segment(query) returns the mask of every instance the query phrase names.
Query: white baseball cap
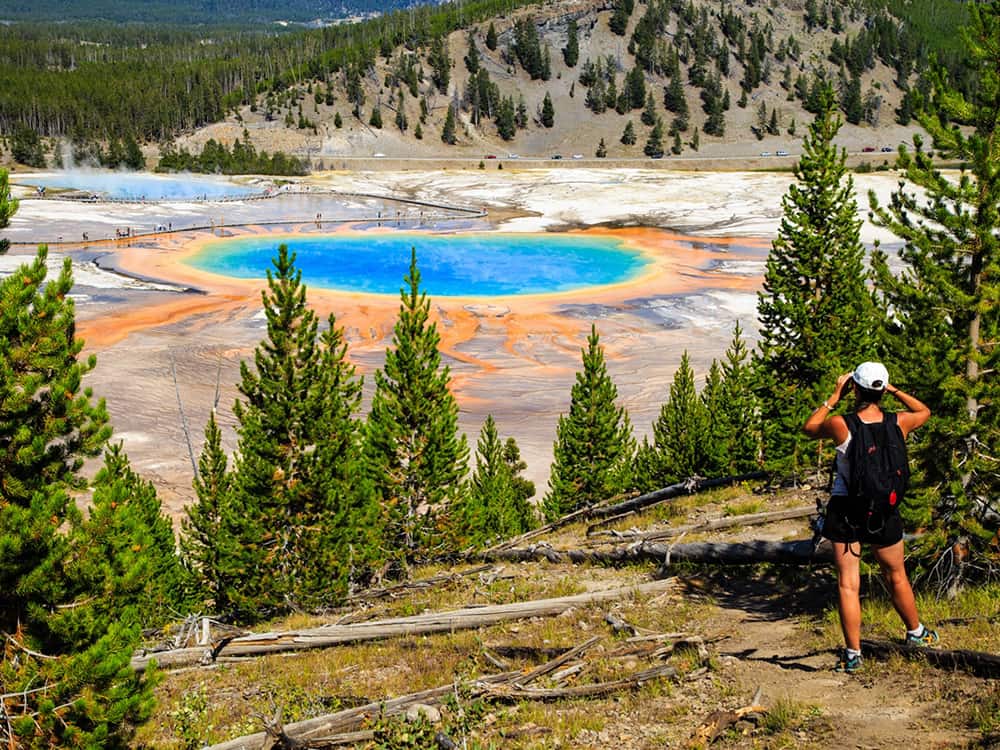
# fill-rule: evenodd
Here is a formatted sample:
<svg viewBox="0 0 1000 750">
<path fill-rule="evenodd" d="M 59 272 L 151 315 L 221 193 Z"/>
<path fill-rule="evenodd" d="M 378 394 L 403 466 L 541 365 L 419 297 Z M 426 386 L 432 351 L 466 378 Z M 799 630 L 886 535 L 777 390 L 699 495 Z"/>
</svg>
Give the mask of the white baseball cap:
<svg viewBox="0 0 1000 750">
<path fill-rule="evenodd" d="M 887 370 L 883 364 L 876 362 L 864 362 L 857 367 L 852 376 L 855 383 L 862 388 L 870 390 L 880 391 L 885 389 L 889 381 L 889 375 Z"/>
</svg>

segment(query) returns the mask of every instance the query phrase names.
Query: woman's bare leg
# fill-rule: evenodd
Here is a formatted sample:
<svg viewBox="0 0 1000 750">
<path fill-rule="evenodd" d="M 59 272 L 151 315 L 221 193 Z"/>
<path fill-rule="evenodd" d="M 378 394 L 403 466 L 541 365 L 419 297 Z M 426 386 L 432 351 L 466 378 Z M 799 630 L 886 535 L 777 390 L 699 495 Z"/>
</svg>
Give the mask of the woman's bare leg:
<svg viewBox="0 0 1000 750">
<path fill-rule="evenodd" d="M 846 648 L 860 651 L 861 614 L 860 595 L 860 543 L 832 542 L 834 553 L 834 560 L 838 577 L 838 607 Z"/>
<path fill-rule="evenodd" d="M 919 626 L 920 622 L 911 586 L 904 566 L 904 545 L 902 540 L 894 545 L 873 549 L 874 554 L 880 566 L 889 589 L 893 605 L 903 622 L 907 630 L 914 630 Z"/>
</svg>

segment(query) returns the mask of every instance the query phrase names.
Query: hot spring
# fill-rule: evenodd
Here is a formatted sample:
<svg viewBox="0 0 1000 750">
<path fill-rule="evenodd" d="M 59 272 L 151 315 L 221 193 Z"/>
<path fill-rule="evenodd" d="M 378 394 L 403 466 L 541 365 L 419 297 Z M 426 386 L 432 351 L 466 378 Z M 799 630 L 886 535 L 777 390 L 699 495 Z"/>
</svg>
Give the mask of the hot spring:
<svg viewBox="0 0 1000 750">
<path fill-rule="evenodd" d="M 33 187 L 58 188 L 89 192 L 108 199 L 141 200 L 184 200 L 247 196 L 259 191 L 251 187 L 237 184 L 223 179 L 187 175 L 179 176 L 156 175 L 145 173 L 119 172 L 83 169 L 63 172 L 12 175 L 12 181 Z"/>
<path fill-rule="evenodd" d="M 628 281 L 638 276 L 648 267 L 648 259 L 616 238 L 578 235 L 493 233 L 441 235 L 406 232 L 275 238 L 257 236 L 209 242 L 186 262 L 199 269 L 219 275 L 247 279 L 264 278 L 280 243 L 287 244 L 308 286 L 333 290 L 398 295 L 409 267 L 411 248 L 415 248 L 422 287 L 430 296 L 445 297 L 520 295 L 570 291 Z"/>
</svg>

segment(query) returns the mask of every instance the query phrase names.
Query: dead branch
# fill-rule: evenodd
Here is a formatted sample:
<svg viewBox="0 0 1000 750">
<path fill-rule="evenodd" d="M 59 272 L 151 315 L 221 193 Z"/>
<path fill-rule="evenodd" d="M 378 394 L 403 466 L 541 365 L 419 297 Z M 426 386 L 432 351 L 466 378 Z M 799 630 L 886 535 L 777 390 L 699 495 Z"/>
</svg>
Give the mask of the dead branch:
<svg viewBox="0 0 1000 750">
<path fill-rule="evenodd" d="M 614 505 L 594 509 L 589 518 L 604 519 L 626 515 L 649 507 L 664 501 L 685 495 L 694 494 L 705 490 L 740 482 L 766 478 L 766 472 L 757 471 L 744 474 L 711 479 L 700 479 L 692 477 L 686 480 Z"/>
<path fill-rule="evenodd" d="M 1000 677 L 1000 655 L 968 650 L 951 650 L 908 645 L 901 643 L 877 640 L 862 640 L 862 650 L 865 655 L 880 659 L 884 659 L 896 654 L 916 659 L 922 659 L 934 666 L 945 669 L 961 669 L 977 676 L 987 678 Z"/>
<path fill-rule="evenodd" d="M 572 607 L 620 599 L 630 596 L 660 593 L 671 590 L 676 585 L 672 578 L 635 585 L 556 598 L 487 606 L 345 625 L 331 625 L 294 631 L 251 634 L 232 638 L 215 648 L 202 647 L 167 650 L 154 653 L 139 652 L 131 659 L 133 670 L 143 671 L 154 659 L 160 667 L 170 668 L 200 663 L 207 664 L 218 660 L 332 646 L 373 640 L 476 628 L 510 620 L 557 615 Z"/>
<path fill-rule="evenodd" d="M 404 582 L 390 586 L 368 589 L 347 597 L 345 603 L 349 605 L 360 602 L 376 600 L 393 597 L 400 593 L 437 587 L 439 585 L 459 581 L 463 578 L 491 570 L 491 565 L 480 565 L 458 573 L 452 572 L 418 580 Z"/>
<path fill-rule="evenodd" d="M 750 704 L 731 711 L 727 710 L 718 710 L 710 712 L 695 731 L 688 744 L 688 748 L 701 748 L 711 744 L 729 727 L 741 720 L 749 718 L 757 720 L 763 715 L 767 713 L 767 709 L 760 704 L 762 689 L 758 689 Z"/>
<path fill-rule="evenodd" d="M 660 665 L 618 680 L 561 688 L 542 689 L 518 687 L 516 683 L 510 685 L 505 684 L 490 688 L 483 692 L 483 696 L 499 700 L 514 701 L 527 699 L 544 701 L 561 699 L 602 696 L 624 689 L 638 687 L 647 682 L 663 677 L 677 677 L 677 669 L 668 665 Z"/>
<path fill-rule="evenodd" d="M 806 506 L 775 511 L 712 519 L 692 524 L 653 531 L 640 532 L 620 531 L 597 531 L 592 533 L 593 526 L 588 529 L 588 535 L 611 538 L 607 540 L 594 540 L 591 544 L 605 544 L 609 541 L 655 541 L 673 538 L 689 533 L 718 530 L 740 526 L 753 526 L 814 515 L 817 511 L 814 505 Z"/>
<path fill-rule="evenodd" d="M 581 644 L 567 651 L 561 655 L 538 667 L 528 672 L 522 677 L 516 680 L 513 684 L 518 688 L 522 688 L 531 682 L 541 677 L 554 671 L 583 653 L 602 639 L 598 636 L 594 636 Z"/>
</svg>

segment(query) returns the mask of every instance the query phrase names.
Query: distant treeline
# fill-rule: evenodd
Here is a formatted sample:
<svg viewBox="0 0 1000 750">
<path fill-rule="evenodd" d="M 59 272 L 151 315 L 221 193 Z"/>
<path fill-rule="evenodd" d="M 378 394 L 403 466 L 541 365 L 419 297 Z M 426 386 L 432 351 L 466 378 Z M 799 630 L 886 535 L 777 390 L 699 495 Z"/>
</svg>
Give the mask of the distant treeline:
<svg viewBox="0 0 1000 750">
<path fill-rule="evenodd" d="M 232 149 L 210 138 L 204 146 L 200 154 L 192 154 L 183 148 L 177 149 L 172 143 L 163 147 L 156 171 L 162 172 L 178 172 L 183 171 L 204 173 L 280 175 L 303 175 L 307 173 L 307 165 L 301 160 L 278 151 L 270 155 L 266 152 L 257 152 L 248 139 L 244 141 L 235 140 Z"/>
</svg>

